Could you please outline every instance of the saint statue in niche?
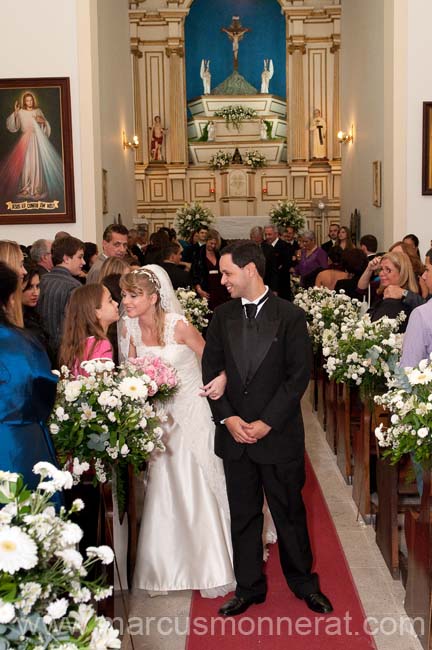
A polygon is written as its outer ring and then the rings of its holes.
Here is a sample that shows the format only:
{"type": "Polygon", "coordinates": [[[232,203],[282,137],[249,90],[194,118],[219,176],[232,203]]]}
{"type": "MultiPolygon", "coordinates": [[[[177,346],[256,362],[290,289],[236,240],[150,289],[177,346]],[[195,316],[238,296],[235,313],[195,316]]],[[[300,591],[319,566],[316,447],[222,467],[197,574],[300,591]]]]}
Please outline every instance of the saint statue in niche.
{"type": "Polygon", "coordinates": [[[320,110],[316,108],[313,112],[313,116],[310,127],[311,137],[311,159],[324,159],[327,157],[326,136],[326,121],[322,118],[320,110]]]}
{"type": "Polygon", "coordinates": [[[152,161],[159,161],[163,160],[162,148],[164,137],[164,132],[165,130],[162,126],[161,122],[161,118],[158,114],[154,118],[153,126],[149,128],[151,128],[151,139],[150,152],[152,161]]]}
{"type": "Polygon", "coordinates": [[[205,95],[210,94],[211,90],[211,81],[210,64],[210,60],[202,59],[201,64],[200,72],[200,76],[203,82],[203,94],[205,95]]]}
{"type": "Polygon", "coordinates": [[[261,91],[260,89],[261,94],[269,94],[269,83],[274,73],[274,68],[272,59],[264,59],[264,68],[261,74],[261,91]]]}

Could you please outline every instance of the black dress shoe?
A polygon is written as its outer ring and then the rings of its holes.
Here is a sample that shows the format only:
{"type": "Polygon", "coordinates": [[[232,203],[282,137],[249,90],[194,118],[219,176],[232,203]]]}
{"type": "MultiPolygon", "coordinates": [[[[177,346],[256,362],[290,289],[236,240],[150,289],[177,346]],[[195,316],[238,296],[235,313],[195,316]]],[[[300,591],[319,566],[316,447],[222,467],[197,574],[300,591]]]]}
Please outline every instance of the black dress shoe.
{"type": "Polygon", "coordinates": [[[305,596],[299,596],[299,598],[303,599],[307,605],[309,609],[315,612],[320,613],[329,613],[333,611],[333,606],[329,600],[322,592],[318,591],[319,592],[312,593],[305,596]]]}
{"type": "Polygon", "coordinates": [[[263,603],[265,600],[265,595],[260,595],[262,596],[257,596],[248,598],[240,597],[235,596],[224,604],[218,611],[219,615],[224,616],[233,616],[238,615],[242,613],[248,609],[251,605],[256,604],[263,603]]]}

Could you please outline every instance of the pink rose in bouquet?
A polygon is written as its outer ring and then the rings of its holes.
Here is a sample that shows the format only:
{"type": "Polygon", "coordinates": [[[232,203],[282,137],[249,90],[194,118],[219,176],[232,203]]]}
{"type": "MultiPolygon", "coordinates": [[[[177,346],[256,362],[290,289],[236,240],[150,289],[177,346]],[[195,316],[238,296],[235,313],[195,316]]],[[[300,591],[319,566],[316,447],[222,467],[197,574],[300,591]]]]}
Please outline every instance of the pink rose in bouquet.
{"type": "Polygon", "coordinates": [[[147,375],[153,384],[153,387],[149,387],[149,396],[152,397],[154,396],[159,399],[171,397],[174,393],[178,384],[178,380],[176,371],[173,367],[165,363],[160,357],[150,354],[141,357],[128,359],[128,366],[135,368],[140,372],[147,375]]]}

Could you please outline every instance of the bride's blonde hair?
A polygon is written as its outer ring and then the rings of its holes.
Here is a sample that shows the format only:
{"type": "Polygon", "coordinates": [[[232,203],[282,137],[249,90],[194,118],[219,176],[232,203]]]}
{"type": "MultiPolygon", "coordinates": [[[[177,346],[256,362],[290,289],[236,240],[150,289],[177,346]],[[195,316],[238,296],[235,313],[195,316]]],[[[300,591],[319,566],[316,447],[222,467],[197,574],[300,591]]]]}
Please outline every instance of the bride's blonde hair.
{"type": "Polygon", "coordinates": [[[156,334],[158,345],[162,347],[165,345],[164,338],[164,332],[165,314],[161,304],[160,289],[161,289],[159,280],[155,274],[148,269],[138,269],[122,276],[120,280],[120,288],[131,293],[135,293],[139,295],[145,294],[149,296],[156,294],[157,298],[155,305],[156,334]]]}

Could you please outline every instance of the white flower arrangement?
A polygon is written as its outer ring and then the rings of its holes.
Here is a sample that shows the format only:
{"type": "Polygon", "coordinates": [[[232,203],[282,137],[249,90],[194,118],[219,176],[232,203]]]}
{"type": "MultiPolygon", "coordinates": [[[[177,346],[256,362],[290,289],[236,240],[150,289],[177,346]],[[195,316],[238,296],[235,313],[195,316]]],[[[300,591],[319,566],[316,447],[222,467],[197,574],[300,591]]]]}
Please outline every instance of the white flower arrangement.
{"type": "Polygon", "coordinates": [[[406,368],[398,368],[388,385],[388,391],[382,395],[375,397],[375,402],[386,407],[391,413],[391,425],[387,428],[382,424],[375,429],[375,434],[380,446],[385,448],[383,455],[390,458],[391,462],[397,463],[404,454],[413,453],[414,460],[424,467],[430,467],[432,456],[432,362],[430,358],[420,361],[419,366],[406,368]]]}
{"type": "Polygon", "coordinates": [[[257,149],[252,151],[246,151],[244,155],[244,160],[247,165],[253,168],[257,168],[265,166],[267,161],[266,157],[261,153],[257,149]]]}
{"type": "Polygon", "coordinates": [[[305,227],[305,219],[300,209],[294,201],[278,201],[277,205],[270,210],[269,215],[272,223],[279,227],[283,227],[285,228],[289,226],[294,228],[295,232],[298,232],[305,227]]]}
{"type": "Polygon", "coordinates": [[[396,319],[384,317],[372,323],[368,314],[357,320],[347,320],[341,324],[339,332],[329,329],[324,329],[322,337],[322,349],[323,355],[326,359],[324,365],[330,378],[336,381],[361,386],[363,394],[371,395],[382,390],[394,371],[400,358],[403,335],[398,333],[399,325],[405,318],[405,314],[401,313],[396,319]]]}
{"type": "Polygon", "coordinates": [[[219,170],[227,168],[232,161],[233,156],[229,153],[222,150],[220,150],[211,156],[208,164],[211,169],[219,169],[219,170]]]}
{"type": "Polygon", "coordinates": [[[228,128],[231,124],[238,130],[239,130],[241,122],[245,120],[254,118],[257,114],[256,110],[250,107],[246,107],[237,105],[229,105],[229,106],[216,110],[214,114],[215,117],[223,117],[228,128]]]}
{"type": "Polygon", "coordinates": [[[194,202],[190,203],[186,203],[183,207],[178,209],[176,213],[176,219],[175,226],[181,237],[188,239],[194,231],[199,230],[200,227],[205,226],[209,227],[213,221],[214,217],[210,210],[198,202],[194,202]]]}
{"type": "Polygon", "coordinates": [[[33,471],[40,476],[39,485],[34,492],[27,491],[21,475],[0,471],[0,500],[3,505],[0,516],[0,648],[5,649],[25,650],[29,649],[64,650],[77,650],[87,648],[91,650],[107,650],[121,647],[119,633],[105,617],[98,616],[92,601],[99,601],[111,595],[112,587],[106,588],[99,579],[89,579],[89,570],[98,560],[107,565],[113,561],[113,551],[107,546],[91,547],[86,550],[86,559],[75,549],[83,534],[81,528],[70,520],[70,516],[84,507],[82,501],[75,500],[69,512],[62,506],[58,515],[50,501],[53,492],[72,486],[72,475],[42,461],[34,466],[33,471]],[[45,489],[50,482],[52,489],[45,489]]]}
{"type": "Polygon", "coordinates": [[[200,333],[208,324],[208,317],[211,311],[208,307],[208,301],[205,297],[201,298],[197,296],[196,292],[188,287],[184,288],[181,287],[176,290],[176,294],[187,319],[200,333]]]}
{"type": "Polygon", "coordinates": [[[160,385],[140,367],[132,363],[125,363],[116,370],[112,361],[93,360],[81,363],[88,375],[71,378],[68,368],[62,367],[55,406],[49,422],[49,426],[60,462],[71,469],[77,483],[83,472],[94,466],[96,480],[103,483],[110,479],[114,471],[117,476],[116,485],[119,511],[124,507],[124,474],[130,464],[136,473],[141,470],[153,449],[164,450],[161,423],[163,417],[154,403],[161,387],[163,398],[175,389],[160,385]]]}
{"type": "Polygon", "coordinates": [[[357,300],[353,300],[343,292],[338,293],[327,288],[323,287],[313,287],[306,289],[300,288],[296,294],[294,299],[294,303],[305,311],[309,334],[312,340],[315,352],[322,346],[323,331],[330,328],[337,338],[342,325],[359,320],[361,314],[362,304],[357,300]]]}

